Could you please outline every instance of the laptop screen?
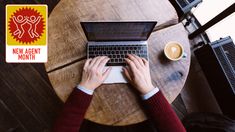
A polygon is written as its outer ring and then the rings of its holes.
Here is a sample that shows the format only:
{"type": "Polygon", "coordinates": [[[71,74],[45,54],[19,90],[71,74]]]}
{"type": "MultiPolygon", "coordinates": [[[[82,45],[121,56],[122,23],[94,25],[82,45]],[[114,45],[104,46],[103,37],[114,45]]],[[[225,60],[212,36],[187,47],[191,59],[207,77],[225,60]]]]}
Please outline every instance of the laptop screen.
{"type": "Polygon", "coordinates": [[[147,40],[152,31],[155,26],[157,22],[153,21],[149,22],[149,21],[145,22],[81,22],[82,27],[85,33],[88,40],[89,41],[134,41],[147,40]]]}

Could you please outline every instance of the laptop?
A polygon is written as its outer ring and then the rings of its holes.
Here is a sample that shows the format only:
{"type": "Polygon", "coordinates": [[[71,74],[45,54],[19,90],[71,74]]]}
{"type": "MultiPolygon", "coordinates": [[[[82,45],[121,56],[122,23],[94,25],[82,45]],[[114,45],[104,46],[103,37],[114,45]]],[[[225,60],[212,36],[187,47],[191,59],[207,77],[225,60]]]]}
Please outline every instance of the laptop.
{"type": "Polygon", "coordinates": [[[126,21],[122,22],[81,22],[81,25],[88,41],[87,50],[87,58],[93,58],[99,56],[107,56],[111,59],[107,64],[106,68],[112,66],[111,72],[107,78],[104,83],[108,84],[111,83],[127,83],[125,76],[122,69],[126,64],[124,58],[126,58],[128,54],[134,54],[140,57],[146,58],[148,61],[148,49],[147,40],[154,28],[157,23],[156,21],[135,21],[129,22],[126,21]]]}

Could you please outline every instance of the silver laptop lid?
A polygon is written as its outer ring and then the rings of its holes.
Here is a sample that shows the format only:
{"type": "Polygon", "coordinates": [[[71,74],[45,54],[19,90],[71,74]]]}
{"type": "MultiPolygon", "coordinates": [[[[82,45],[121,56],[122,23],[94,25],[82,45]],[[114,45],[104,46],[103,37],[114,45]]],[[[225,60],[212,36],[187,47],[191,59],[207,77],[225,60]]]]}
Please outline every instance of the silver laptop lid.
{"type": "Polygon", "coordinates": [[[146,21],[128,22],[124,21],[126,22],[81,22],[82,27],[84,31],[88,41],[146,41],[150,35],[155,26],[157,22],[155,21],[146,21]]]}

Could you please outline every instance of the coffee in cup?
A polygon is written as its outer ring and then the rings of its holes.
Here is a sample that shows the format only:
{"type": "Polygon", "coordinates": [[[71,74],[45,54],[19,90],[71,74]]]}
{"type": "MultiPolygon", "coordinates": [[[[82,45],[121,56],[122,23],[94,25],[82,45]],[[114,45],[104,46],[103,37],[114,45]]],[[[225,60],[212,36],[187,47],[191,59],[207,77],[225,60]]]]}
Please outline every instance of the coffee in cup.
{"type": "Polygon", "coordinates": [[[184,50],[181,44],[177,42],[175,42],[171,41],[173,42],[169,42],[165,45],[164,52],[165,56],[169,59],[175,61],[179,60],[183,57],[184,51],[184,50]]]}

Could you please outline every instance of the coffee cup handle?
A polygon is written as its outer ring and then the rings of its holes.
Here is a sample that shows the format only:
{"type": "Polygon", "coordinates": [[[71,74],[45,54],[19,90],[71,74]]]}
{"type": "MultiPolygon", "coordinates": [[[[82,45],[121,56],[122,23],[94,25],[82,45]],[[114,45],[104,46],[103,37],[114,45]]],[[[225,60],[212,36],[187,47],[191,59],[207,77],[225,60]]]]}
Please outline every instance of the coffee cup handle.
{"type": "Polygon", "coordinates": [[[187,54],[188,53],[184,52],[182,58],[187,58],[187,54]]]}

